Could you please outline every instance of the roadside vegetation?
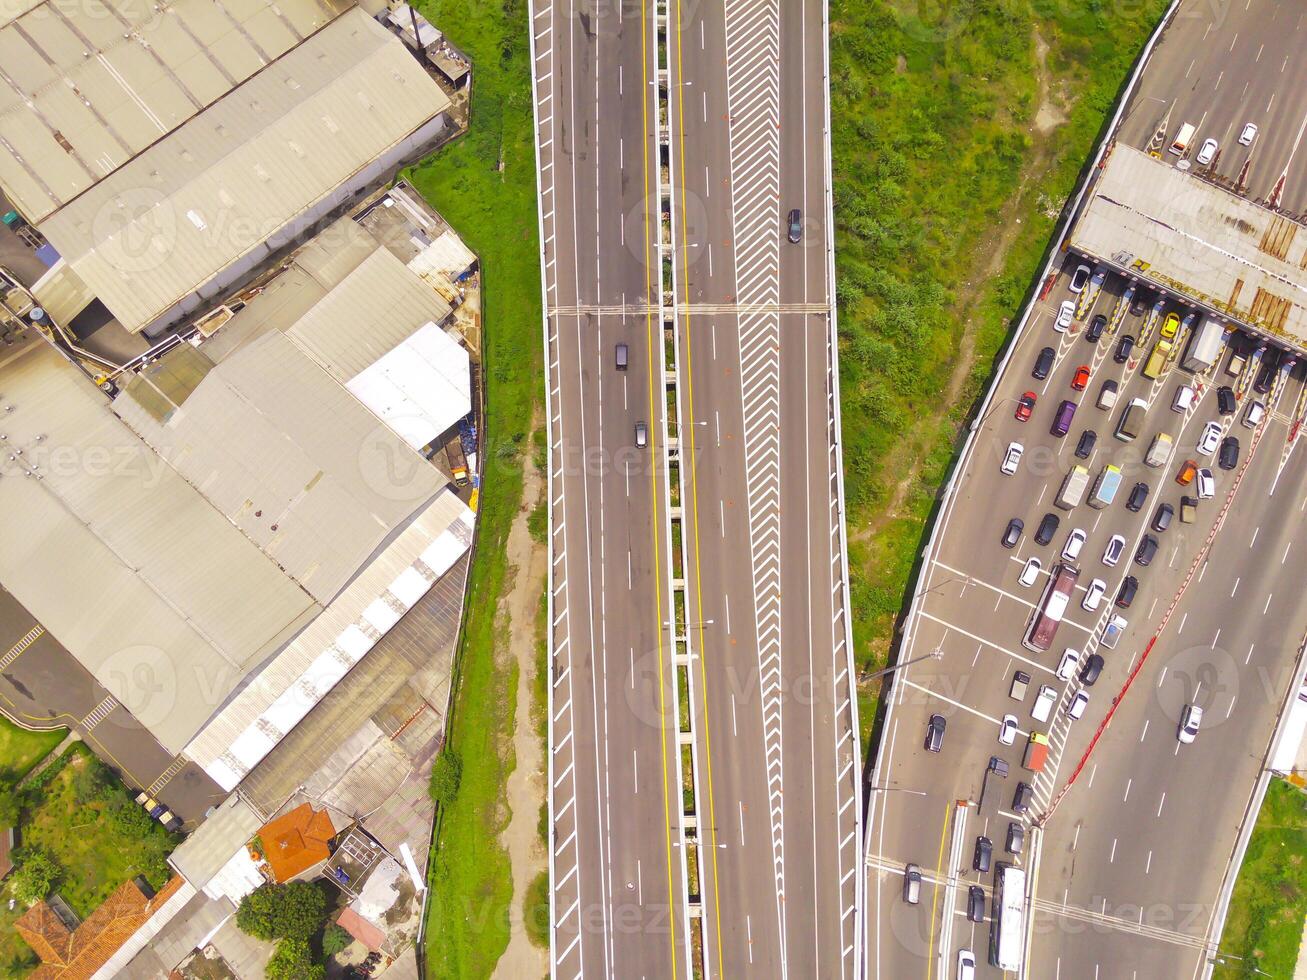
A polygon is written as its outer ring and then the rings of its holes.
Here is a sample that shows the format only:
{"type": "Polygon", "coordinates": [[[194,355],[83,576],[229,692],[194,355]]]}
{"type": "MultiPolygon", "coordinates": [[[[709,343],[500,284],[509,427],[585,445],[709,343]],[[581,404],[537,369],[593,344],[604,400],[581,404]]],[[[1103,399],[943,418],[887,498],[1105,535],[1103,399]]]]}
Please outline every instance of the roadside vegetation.
{"type": "Polygon", "coordinates": [[[440,806],[431,863],[431,895],[426,934],[426,970],[431,978],[489,977],[508,942],[512,883],[508,856],[499,839],[509,817],[504,800],[506,780],[514,765],[512,742],[518,670],[507,668],[503,654],[504,625],[497,621],[498,604],[512,580],[505,559],[507,535],[522,502],[524,465],[535,408],[542,397],[541,320],[533,136],[526,6],[521,0],[427,0],[418,6],[473,62],[473,98],[469,133],[413,170],[409,177],[481,258],[485,355],[483,367],[487,415],[482,440],[484,479],[479,496],[476,552],[470,575],[467,614],[456,664],[447,747],[463,763],[455,795],[440,806]]]}
{"type": "MultiPolygon", "coordinates": [[[[939,5],[937,18],[923,21],[917,13],[937,6],[869,0],[833,0],[831,6],[832,122],[841,385],[856,664],[863,675],[886,665],[938,491],[953,464],[962,425],[991,378],[994,362],[1042,265],[1055,223],[1112,110],[1133,63],[1166,6],[1165,0],[1104,4],[1001,0],[939,5]]],[[[860,686],[861,723],[867,738],[875,721],[880,681],[860,686]]]]}
{"type": "Polygon", "coordinates": [[[1293,977],[1307,913],[1307,794],[1279,778],[1271,780],[1236,881],[1223,934],[1214,980],[1230,980],[1260,976],[1293,977]]]}
{"type": "Polygon", "coordinates": [[[67,733],[66,729],[59,729],[49,732],[33,732],[20,728],[5,720],[0,718],[0,780],[17,781],[59,745],[67,733]]]}

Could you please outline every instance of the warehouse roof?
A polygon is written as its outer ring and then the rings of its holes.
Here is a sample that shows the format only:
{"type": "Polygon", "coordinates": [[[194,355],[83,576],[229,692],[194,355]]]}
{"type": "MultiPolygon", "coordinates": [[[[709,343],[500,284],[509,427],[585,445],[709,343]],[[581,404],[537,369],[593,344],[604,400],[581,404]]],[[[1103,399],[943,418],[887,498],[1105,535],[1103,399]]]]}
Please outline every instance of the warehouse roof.
{"type": "Polygon", "coordinates": [[[0,581],[171,751],[176,752],[250,670],[295,635],[320,608],[296,583],[119,420],[96,387],[43,341],[36,341],[3,365],[8,457],[0,483],[0,581]]]}
{"type": "Polygon", "coordinates": [[[343,183],[448,108],[449,100],[397,38],[355,7],[45,219],[39,228],[127,330],[140,330],[325,199],[343,183]]]}
{"type": "Polygon", "coordinates": [[[1271,335],[1279,336],[1301,345],[1307,341],[1307,230],[1303,225],[1126,145],[1115,145],[1068,240],[1069,246],[1271,335]]]}
{"type": "Polygon", "coordinates": [[[159,0],[147,4],[119,0],[61,3],[51,0],[17,0],[0,19],[0,72],[6,84],[0,87],[0,137],[9,153],[0,154],[0,180],[10,200],[33,222],[41,220],[327,24],[350,5],[340,0],[159,0]]]}
{"type": "Polygon", "coordinates": [[[169,863],[197,890],[204,889],[238,851],[242,850],[264,822],[256,811],[237,794],[232,794],[188,837],[169,856],[169,863]]]}

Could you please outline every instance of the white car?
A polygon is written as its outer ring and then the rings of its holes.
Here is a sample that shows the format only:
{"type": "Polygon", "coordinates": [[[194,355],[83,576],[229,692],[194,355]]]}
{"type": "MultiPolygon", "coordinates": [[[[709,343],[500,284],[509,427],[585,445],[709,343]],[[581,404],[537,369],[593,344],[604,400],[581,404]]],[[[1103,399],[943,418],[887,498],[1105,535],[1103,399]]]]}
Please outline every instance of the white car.
{"type": "Polygon", "coordinates": [[[1195,159],[1199,165],[1206,166],[1211,164],[1217,154],[1219,146],[1216,140],[1210,138],[1204,141],[1195,159]]]}
{"type": "Polygon", "coordinates": [[[1249,146],[1254,142],[1258,134],[1258,127],[1253,123],[1250,122],[1245,124],[1238,139],[1239,145],[1249,146]]]}
{"type": "Polygon", "coordinates": [[[1057,317],[1054,326],[1055,331],[1064,332],[1068,329],[1074,319],[1075,309],[1075,303],[1070,300],[1066,300],[1061,303],[1057,317]]]}
{"type": "Polygon", "coordinates": [[[1186,744],[1194,742],[1200,726],[1203,712],[1201,707],[1195,704],[1186,704],[1182,712],[1178,730],[1178,738],[1181,743],[1186,744]]]}
{"type": "Polygon", "coordinates": [[[1191,387],[1187,385],[1179,385],[1176,390],[1171,407],[1172,411],[1179,413],[1183,413],[1189,410],[1193,403],[1195,395],[1195,390],[1191,387]]]}
{"type": "MultiPolygon", "coordinates": [[[[1034,720],[1047,723],[1057,699],[1057,691],[1049,685],[1043,685],[1039,692],[1031,710],[1031,715],[1034,720]]],[[[1074,670],[1074,661],[1072,667],[1074,670]]]]}
{"type": "Polygon", "coordinates": [[[1244,413],[1241,424],[1250,429],[1255,428],[1259,425],[1265,416],[1266,410],[1266,406],[1261,401],[1253,400],[1247,406],[1244,413]]]}
{"type": "Polygon", "coordinates": [[[1083,716],[1089,702],[1089,695],[1083,690],[1077,690],[1067,710],[1068,716],[1073,720],[1077,720],[1083,716]]]}
{"type": "Polygon", "coordinates": [[[1196,477],[1196,488],[1200,499],[1209,499],[1215,496],[1215,491],[1213,474],[1209,468],[1202,468],[1198,470],[1196,477]]]}
{"type": "Polygon", "coordinates": [[[1097,610],[1106,591],[1106,584],[1103,579],[1094,578],[1090,584],[1082,601],[1082,606],[1086,611],[1093,612],[1097,610]]]}
{"type": "Polygon", "coordinates": [[[1208,456],[1213,454],[1220,441],[1221,435],[1221,424],[1214,421],[1208,421],[1205,426],[1196,447],[1197,454],[1208,456]]]}
{"type": "Polygon", "coordinates": [[[1059,679],[1065,681],[1070,680],[1074,673],[1080,657],[1080,652],[1073,648],[1067,648],[1064,653],[1059,663],[1056,674],[1059,679]]]}
{"type": "Polygon", "coordinates": [[[1069,286],[1069,291],[1074,294],[1078,294],[1083,291],[1090,278],[1092,271],[1090,266],[1086,264],[1080,264],[1073,273],[1069,286]]]}
{"type": "Polygon", "coordinates": [[[975,974],[976,962],[972,952],[968,949],[961,949],[958,954],[957,961],[957,971],[956,980],[974,980],[975,974]]]}
{"type": "Polygon", "coordinates": [[[1075,561],[1078,557],[1086,540],[1086,533],[1082,530],[1078,528],[1073,528],[1068,536],[1062,552],[1062,557],[1067,561],[1075,561]]]}
{"type": "Polygon", "coordinates": [[[1001,468],[1001,472],[1006,475],[1011,475],[1015,474],[1017,470],[1025,448],[1021,443],[1013,441],[1009,444],[1001,468]]]}
{"type": "Polygon", "coordinates": [[[1102,562],[1105,566],[1112,567],[1116,566],[1123,552],[1126,543],[1124,536],[1120,534],[1116,534],[1110,538],[1102,558],[1102,562]]]}
{"type": "Polygon", "coordinates": [[[1019,577],[1019,583],[1025,587],[1030,587],[1035,583],[1042,569],[1041,561],[1035,557],[1031,557],[1026,562],[1019,577]]]}
{"type": "Polygon", "coordinates": [[[1018,729],[1018,720],[1015,715],[1010,714],[1006,714],[1001,721],[998,739],[1001,744],[1010,745],[1014,743],[1016,734],[1018,729]]]}

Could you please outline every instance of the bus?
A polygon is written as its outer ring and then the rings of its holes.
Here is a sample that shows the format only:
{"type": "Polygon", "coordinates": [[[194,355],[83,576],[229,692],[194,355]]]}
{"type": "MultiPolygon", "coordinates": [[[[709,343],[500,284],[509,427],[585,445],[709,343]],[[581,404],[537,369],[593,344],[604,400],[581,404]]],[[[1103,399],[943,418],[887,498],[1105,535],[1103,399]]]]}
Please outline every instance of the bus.
{"type": "Polygon", "coordinates": [[[1016,973],[1020,970],[1024,953],[1024,927],[1025,871],[1000,861],[997,866],[996,882],[993,894],[993,912],[990,930],[989,963],[994,966],[1009,972],[1016,973]]]}
{"type": "Polygon", "coordinates": [[[1069,563],[1059,563],[1053,567],[1042,597],[1032,616],[1025,636],[1022,642],[1024,647],[1035,652],[1045,652],[1050,648],[1078,580],[1079,570],[1076,565],[1069,563]]]}

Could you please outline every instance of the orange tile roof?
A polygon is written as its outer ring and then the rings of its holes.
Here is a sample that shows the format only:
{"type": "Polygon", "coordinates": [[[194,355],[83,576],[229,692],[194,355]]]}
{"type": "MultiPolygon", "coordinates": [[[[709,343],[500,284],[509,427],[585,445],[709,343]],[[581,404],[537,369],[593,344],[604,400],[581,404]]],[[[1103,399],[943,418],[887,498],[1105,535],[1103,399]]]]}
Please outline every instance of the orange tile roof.
{"type": "Polygon", "coordinates": [[[257,833],[263,844],[264,855],[270,865],[275,882],[283,883],[328,858],[330,854],[328,843],[336,834],[327,811],[314,811],[310,803],[305,803],[267,824],[257,833]]]}
{"type": "Polygon", "coordinates": [[[29,980],[83,980],[92,976],[182,885],[183,879],[177,875],[152,899],[147,899],[133,881],[125,882],[71,934],[44,901],[37,903],[15,923],[15,928],[44,962],[29,976],[29,980]]]}

